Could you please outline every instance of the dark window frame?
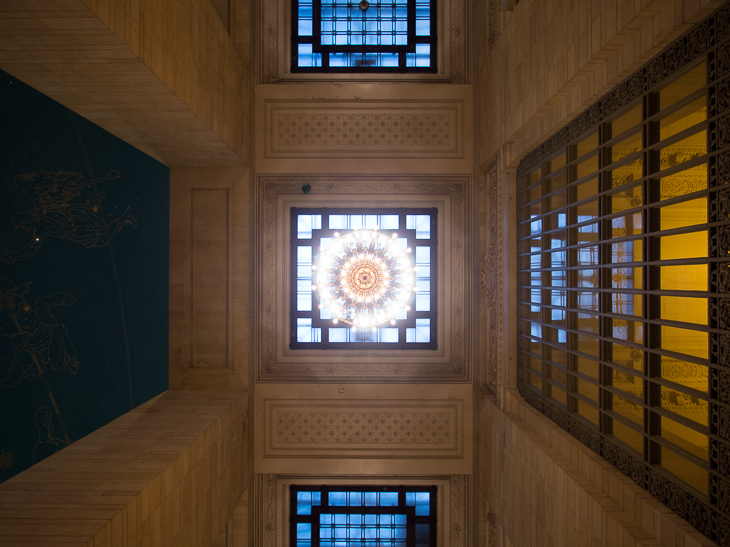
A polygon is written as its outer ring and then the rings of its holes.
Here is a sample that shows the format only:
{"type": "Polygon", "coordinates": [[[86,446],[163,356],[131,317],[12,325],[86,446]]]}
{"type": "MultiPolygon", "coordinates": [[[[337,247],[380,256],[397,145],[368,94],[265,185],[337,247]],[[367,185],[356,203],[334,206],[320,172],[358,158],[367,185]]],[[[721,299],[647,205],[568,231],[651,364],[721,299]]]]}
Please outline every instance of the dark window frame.
{"type": "Polygon", "coordinates": [[[407,532],[406,547],[416,547],[415,528],[416,524],[429,524],[429,547],[437,547],[437,499],[438,487],[433,485],[416,486],[364,485],[290,485],[290,514],[289,519],[290,531],[289,535],[291,547],[301,545],[297,541],[297,523],[308,523],[312,525],[312,536],[311,547],[320,547],[319,535],[315,535],[314,531],[318,527],[320,514],[405,514],[407,519],[406,528],[407,532]],[[365,492],[398,493],[398,506],[329,506],[329,492],[365,492]],[[315,492],[320,491],[322,500],[321,505],[311,508],[312,512],[308,515],[297,515],[297,492],[315,492]],[[406,505],[406,493],[429,492],[429,516],[415,515],[415,507],[406,505]]]}
{"type": "MultiPolygon", "coordinates": [[[[643,264],[642,297],[644,341],[635,347],[643,352],[642,368],[633,374],[643,386],[643,397],[628,402],[640,405],[644,414],[643,425],[635,426],[610,403],[616,394],[630,400],[612,384],[611,320],[610,244],[598,242],[600,276],[603,284],[598,288],[600,329],[598,358],[570,347],[574,357],[596,361],[599,371],[600,398],[596,408],[601,412],[597,426],[577,413],[577,404],[593,404],[578,392],[571,396],[571,383],[591,380],[577,370],[569,358],[565,366],[549,357],[554,349],[565,350],[557,340],[545,339],[542,354],[536,354],[526,342],[550,325],[552,312],[575,309],[576,297],[568,291],[566,305],[545,300],[554,284],[536,283],[532,270],[550,272],[553,265],[537,259],[529,266],[528,234],[517,235],[525,245],[515,251],[521,261],[518,285],[518,388],[524,399],[660,500],[710,539],[726,545],[730,539],[730,509],[726,492],[730,491],[730,358],[730,288],[727,271],[730,266],[727,242],[730,238],[730,215],[725,204],[730,194],[730,112],[720,100],[730,87],[730,68],[724,60],[730,53],[730,6],[727,2],[548,140],[527,155],[517,170],[518,195],[538,186],[526,178],[538,168],[543,170],[539,177],[549,182],[550,161],[564,152],[569,165],[562,168],[567,175],[578,158],[570,149],[592,131],[610,129],[610,122],[637,104],[642,104],[642,151],[635,155],[641,159],[643,168],[638,184],[643,196],[643,240],[661,235],[657,208],[650,205],[658,199],[655,173],[673,174],[659,165],[656,93],[702,62],[706,67],[706,118],[707,148],[704,157],[692,160],[699,166],[707,161],[707,187],[691,196],[707,200],[707,259],[674,260],[673,265],[700,264],[707,265],[707,325],[704,330],[708,341],[707,359],[686,360],[707,367],[707,385],[705,394],[685,387],[684,393],[707,401],[708,413],[706,426],[695,426],[687,420],[684,424],[660,405],[660,389],[677,387],[661,377],[660,357],[675,358],[675,353],[661,347],[661,326],[689,328],[657,316],[658,299],[663,295],[657,276],[661,258],[655,247],[644,245],[641,263],[628,263],[626,267],[643,264]],[[708,436],[708,450],[703,462],[659,435],[660,419],[667,416],[708,436]],[[706,495],[658,465],[661,448],[668,447],[692,463],[704,463],[707,476],[706,495]],[[641,454],[612,437],[612,420],[634,430],[643,440],[641,454]],[[551,377],[549,368],[564,368],[568,378],[565,385],[551,377]],[[555,387],[568,392],[567,404],[558,401],[550,394],[555,387]],[[529,303],[541,297],[542,314],[534,315],[529,303]],[[527,380],[538,376],[542,389],[527,380]]],[[[601,136],[599,171],[611,161],[610,145],[623,139],[610,133],[601,136]]],[[[530,212],[526,209],[533,198],[518,200],[518,224],[529,225],[530,212]]],[[[612,193],[611,180],[601,182],[599,200],[605,201],[603,212],[608,212],[612,193]]],[[[568,343],[574,343],[579,333],[568,315],[565,328],[568,343]]],[[[598,223],[598,235],[612,232],[611,212],[598,223]]],[[[569,274],[568,287],[575,287],[579,268],[570,264],[561,268],[569,274]]],[[[567,240],[568,252],[577,252],[583,241],[567,240]]],[[[692,127],[667,139],[681,140],[694,131],[692,127]]],[[[557,233],[562,227],[545,224],[539,228],[557,233]]],[[[577,218],[568,219],[568,225],[577,223],[577,218]]]]}
{"type": "MultiPolygon", "coordinates": [[[[313,27],[312,36],[299,36],[299,0],[292,0],[290,72],[294,73],[331,74],[357,74],[436,73],[438,69],[437,32],[437,0],[430,0],[430,36],[416,36],[415,31],[416,9],[414,0],[408,0],[408,39],[406,45],[326,45],[321,43],[321,24],[322,0],[312,0],[313,18],[313,27]],[[398,53],[399,62],[398,67],[359,66],[330,67],[329,60],[329,53],[398,53]],[[313,52],[322,54],[322,66],[314,67],[299,67],[298,62],[298,48],[299,44],[312,44],[313,52]],[[430,67],[406,67],[406,54],[415,53],[417,44],[430,44],[430,67]]],[[[350,1],[349,3],[357,6],[358,2],[350,1]]],[[[376,4],[375,0],[370,5],[376,4]]]]}
{"type": "Polygon", "coordinates": [[[290,286],[289,304],[290,308],[289,326],[290,332],[290,349],[388,350],[436,350],[438,346],[438,299],[437,269],[438,261],[438,208],[432,208],[398,207],[400,208],[370,207],[363,208],[293,207],[290,212],[291,225],[290,240],[290,258],[291,264],[289,280],[290,286]],[[311,312],[297,310],[297,249],[300,243],[311,245],[314,239],[299,239],[296,219],[299,214],[315,215],[322,214],[322,228],[317,230],[317,237],[334,237],[335,232],[342,232],[342,229],[330,228],[325,219],[325,215],[399,215],[401,227],[406,225],[405,216],[410,215],[430,215],[431,221],[429,245],[423,245],[424,239],[416,239],[415,230],[398,229],[399,233],[408,240],[408,246],[415,250],[417,245],[430,247],[430,311],[418,311],[413,304],[406,320],[398,320],[395,325],[399,331],[399,341],[394,343],[386,342],[329,342],[327,328],[331,326],[331,320],[318,317],[316,303],[317,297],[313,294],[313,304],[311,312]],[[312,318],[312,328],[322,328],[321,342],[297,342],[297,318],[312,318]],[[415,328],[417,319],[428,318],[430,322],[430,342],[406,342],[406,328],[415,328]]]}

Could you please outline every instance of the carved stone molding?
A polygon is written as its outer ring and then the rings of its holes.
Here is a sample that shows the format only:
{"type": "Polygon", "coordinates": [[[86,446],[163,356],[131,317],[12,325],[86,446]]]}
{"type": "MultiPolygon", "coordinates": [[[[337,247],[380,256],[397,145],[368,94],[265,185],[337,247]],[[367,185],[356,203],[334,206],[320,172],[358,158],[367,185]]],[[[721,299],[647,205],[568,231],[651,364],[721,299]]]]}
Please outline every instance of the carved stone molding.
{"type": "Polygon", "coordinates": [[[268,159],[395,158],[463,159],[465,154],[464,102],[460,100],[407,100],[357,99],[347,100],[325,99],[266,99],[264,103],[264,157],[268,159]]]}
{"type": "Polygon", "coordinates": [[[504,265],[505,258],[503,220],[504,178],[501,162],[501,154],[498,154],[494,167],[487,173],[487,194],[486,198],[487,220],[487,239],[485,252],[482,262],[480,276],[480,286],[483,302],[487,307],[487,332],[486,377],[487,389],[497,397],[497,402],[501,405],[502,390],[504,374],[503,367],[503,358],[504,352],[503,343],[504,311],[501,304],[504,291],[504,265]]]}
{"type": "Polygon", "coordinates": [[[490,511],[487,516],[488,532],[488,547],[502,547],[502,527],[499,522],[498,522],[494,513],[490,511]]]}
{"type": "Polygon", "coordinates": [[[469,188],[469,177],[387,176],[262,176],[257,179],[257,233],[256,338],[257,377],[259,381],[290,382],[388,382],[417,381],[421,383],[436,382],[468,382],[471,377],[470,337],[466,320],[469,305],[467,267],[469,253],[467,232],[469,188]],[[439,323],[437,350],[372,350],[355,352],[346,350],[293,350],[289,348],[288,224],[290,208],[298,206],[345,207],[355,202],[361,207],[397,206],[425,206],[438,208],[439,251],[437,284],[439,323]],[[311,193],[304,195],[301,189],[304,184],[311,184],[311,193]]]}
{"type": "Polygon", "coordinates": [[[379,400],[367,399],[346,401],[287,399],[273,398],[264,400],[264,458],[357,458],[460,459],[464,457],[465,444],[464,433],[464,401],[455,399],[431,400],[379,400]]]}

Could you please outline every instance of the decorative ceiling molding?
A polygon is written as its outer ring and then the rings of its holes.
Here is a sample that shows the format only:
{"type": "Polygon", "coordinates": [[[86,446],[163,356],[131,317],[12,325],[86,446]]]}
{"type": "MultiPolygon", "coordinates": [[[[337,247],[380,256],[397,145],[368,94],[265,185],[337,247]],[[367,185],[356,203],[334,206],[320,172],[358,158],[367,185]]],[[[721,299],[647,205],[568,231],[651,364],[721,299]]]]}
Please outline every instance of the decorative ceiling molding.
{"type": "Polygon", "coordinates": [[[463,459],[465,447],[464,432],[465,401],[458,399],[399,400],[362,399],[358,400],[336,401],[324,399],[287,399],[273,398],[264,400],[264,458],[286,458],[309,459],[313,458],[364,459],[382,458],[433,459],[463,459]]]}
{"type": "Polygon", "coordinates": [[[463,383],[471,380],[470,334],[466,320],[471,301],[467,278],[469,250],[468,224],[469,176],[440,177],[418,176],[290,176],[260,175],[257,179],[257,234],[256,295],[255,348],[257,380],[265,382],[376,382],[463,383]],[[289,348],[289,212],[292,207],[345,207],[356,202],[358,207],[395,207],[404,206],[437,207],[438,213],[439,246],[437,301],[439,320],[436,350],[305,350],[289,348]],[[302,194],[302,185],[311,184],[310,194],[302,194]]]}
{"type": "Polygon", "coordinates": [[[354,158],[373,159],[396,158],[463,159],[465,152],[464,102],[460,100],[404,100],[364,99],[341,100],[333,99],[266,99],[264,103],[265,112],[264,117],[264,158],[311,159],[354,158]]]}

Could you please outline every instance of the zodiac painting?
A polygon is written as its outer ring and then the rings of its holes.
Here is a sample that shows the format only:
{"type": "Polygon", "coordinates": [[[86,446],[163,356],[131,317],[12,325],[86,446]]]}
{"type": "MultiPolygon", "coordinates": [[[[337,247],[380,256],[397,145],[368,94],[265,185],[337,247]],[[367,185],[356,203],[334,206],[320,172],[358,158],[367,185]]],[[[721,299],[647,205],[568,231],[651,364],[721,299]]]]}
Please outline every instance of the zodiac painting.
{"type": "Polygon", "coordinates": [[[26,194],[33,203],[32,210],[20,211],[14,215],[13,224],[16,229],[21,229],[30,235],[30,242],[18,250],[0,249],[0,260],[8,264],[27,259],[36,254],[48,237],[70,240],[88,248],[106,246],[127,224],[136,229],[137,223],[128,206],[121,215],[109,222],[104,218],[102,204],[105,194],[96,190],[96,185],[111,180],[118,180],[121,176],[115,169],[102,178],[85,180],[81,174],[67,171],[38,171],[17,176],[14,180],[15,186],[26,194]]]}
{"type": "Polygon", "coordinates": [[[41,405],[36,412],[35,419],[38,436],[33,452],[33,463],[37,463],[42,460],[70,444],[68,440],[63,439],[54,435],[54,430],[53,415],[51,410],[48,406],[41,405]]]}
{"type": "Polygon", "coordinates": [[[0,355],[8,356],[0,359],[0,387],[17,387],[24,378],[39,377],[49,368],[54,371],[65,370],[75,375],[79,365],[75,348],[64,324],[60,323],[53,312],[53,307],[72,306],[75,300],[73,296],[64,292],[60,292],[35,299],[27,298],[31,282],[17,286],[9,279],[0,276],[0,355]]]}

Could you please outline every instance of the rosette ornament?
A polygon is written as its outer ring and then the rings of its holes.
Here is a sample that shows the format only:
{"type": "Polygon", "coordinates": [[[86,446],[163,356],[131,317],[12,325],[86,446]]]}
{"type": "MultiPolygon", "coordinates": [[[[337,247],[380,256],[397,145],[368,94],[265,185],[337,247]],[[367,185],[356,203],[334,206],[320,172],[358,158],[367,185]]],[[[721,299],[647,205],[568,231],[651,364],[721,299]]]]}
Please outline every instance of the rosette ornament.
{"type": "Polygon", "coordinates": [[[409,304],[414,293],[415,271],[409,249],[405,249],[397,242],[397,233],[390,237],[376,230],[358,230],[341,235],[337,234],[329,247],[322,251],[315,267],[315,281],[313,288],[319,293],[320,307],[328,309],[334,318],[334,323],[343,322],[355,328],[374,328],[387,322],[395,323],[395,317],[410,308],[409,304]]]}

